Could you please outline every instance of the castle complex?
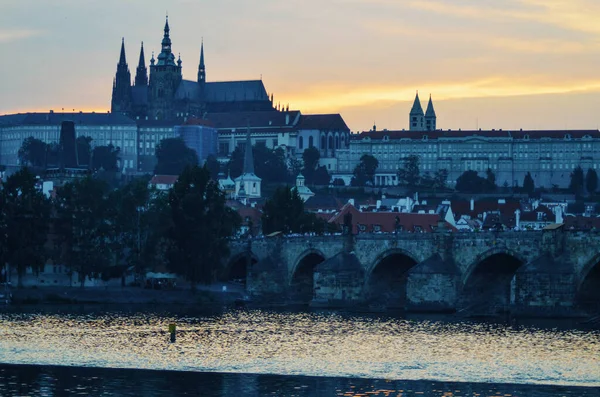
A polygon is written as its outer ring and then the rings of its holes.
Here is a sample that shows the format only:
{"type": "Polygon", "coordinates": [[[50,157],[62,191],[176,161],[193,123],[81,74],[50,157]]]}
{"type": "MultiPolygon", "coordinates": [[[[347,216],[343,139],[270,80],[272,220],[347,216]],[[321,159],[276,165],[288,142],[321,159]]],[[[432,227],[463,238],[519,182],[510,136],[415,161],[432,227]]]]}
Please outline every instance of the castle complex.
{"type": "Polygon", "coordinates": [[[149,78],[145,60],[143,42],[140,51],[139,60],[133,85],[131,83],[131,76],[126,59],[125,44],[123,40],[112,91],[111,112],[125,115],[133,119],[156,120],[173,120],[194,117],[201,117],[208,112],[270,111],[274,109],[272,103],[261,80],[217,82],[207,82],[203,42],[201,46],[200,57],[196,81],[184,80],[182,76],[182,61],[180,55],[176,61],[172,48],[169,23],[167,19],[161,44],[161,51],[155,59],[153,53],[150,62],[150,71],[149,78]]]}
{"type": "MultiPolygon", "coordinates": [[[[378,130],[375,126],[369,131],[352,133],[340,114],[305,115],[300,111],[273,105],[273,96],[268,95],[262,80],[208,82],[203,42],[201,43],[196,81],[184,80],[182,74],[182,60],[173,53],[168,19],[164,27],[160,53],[155,57],[152,53],[148,71],[143,44],[133,80],[126,58],[125,41],[121,43],[120,55],[112,87],[111,113],[61,113],[57,112],[16,114],[0,116],[0,165],[16,168],[21,166],[17,152],[26,138],[33,137],[48,143],[58,142],[61,122],[73,121],[77,136],[92,137],[92,146],[112,144],[120,149],[119,169],[126,174],[152,173],[156,162],[155,149],[161,140],[179,136],[182,130],[195,130],[199,127],[180,128],[191,119],[202,120],[205,129],[215,128],[218,137],[210,146],[221,162],[225,163],[236,148],[263,143],[269,149],[281,148],[288,159],[301,159],[303,151],[314,146],[320,152],[320,165],[325,167],[333,179],[340,179],[349,185],[355,168],[364,154],[375,156],[379,163],[373,183],[378,186],[395,186],[399,183],[397,172],[409,155],[419,156],[421,174],[430,176],[443,169],[448,171],[448,185],[453,186],[460,175],[469,169],[483,174],[489,169],[494,173],[499,186],[520,186],[526,174],[531,173],[537,187],[568,187],[571,173],[575,167],[600,171],[600,130],[569,131],[565,130],[534,131],[508,130],[469,131],[439,129],[431,95],[426,107],[422,106],[418,93],[408,114],[408,128],[400,130],[378,130]]],[[[193,135],[189,140],[199,142],[193,135]]]]}

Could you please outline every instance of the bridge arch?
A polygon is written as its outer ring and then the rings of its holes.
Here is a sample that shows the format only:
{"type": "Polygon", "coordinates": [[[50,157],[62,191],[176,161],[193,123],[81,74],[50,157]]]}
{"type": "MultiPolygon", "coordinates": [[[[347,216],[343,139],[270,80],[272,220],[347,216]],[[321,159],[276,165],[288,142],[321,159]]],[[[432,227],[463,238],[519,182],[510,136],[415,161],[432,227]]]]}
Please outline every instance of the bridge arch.
{"type": "Polygon", "coordinates": [[[311,248],[306,250],[301,254],[298,257],[290,273],[289,279],[290,295],[290,299],[295,302],[303,304],[308,304],[312,300],[314,293],[314,275],[317,265],[323,262],[326,258],[324,254],[319,250],[311,248]]]}
{"type": "Polygon", "coordinates": [[[527,263],[527,260],[523,256],[516,252],[505,247],[500,246],[492,248],[484,252],[479,255],[468,265],[463,273],[462,278],[462,285],[464,286],[473,273],[482,262],[496,255],[504,255],[512,257],[517,259],[523,264],[527,263]]]}
{"type": "Polygon", "coordinates": [[[576,287],[576,302],[585,308],[590,307],[588,308],[600,309],[600,252],[584,265],[578,276],[576,287]]]}
{"type": "Polygon", "coordinates": [[[383,306],[386,308],[404,308],[406,303],[406,296],[408,272],[413,267],[419,263],[418,259],[406,250],[395,248],[386,251],[379,255],[371,265],[368,270],[365,282],[365,291],[367,299],[370,303],[383,306]]]}
{"type": "Polygon", "coordinates": [[[515,298],[514,285],[515,276],[519,268],[528,262],[521,255],[503,247],[497,247],[489,250],[478,256],[467,268],[463,276],[462,288],[459,299],[459,309],[465,309],[474,314],[488,315],[506,311],[515,298]]]}
{"type": "Polygon", "coordinates": [[[258,257],[251,251],[249,256],[247,252],[242,252],[231,257],[228,262],[221,277],[223,281],[226,281],[238,283],[245,285],[247,280],[247,276],[250,269],[248,269],[248,259],[250,259],[250,265],[252,266],[258,262],[258,257]]]}

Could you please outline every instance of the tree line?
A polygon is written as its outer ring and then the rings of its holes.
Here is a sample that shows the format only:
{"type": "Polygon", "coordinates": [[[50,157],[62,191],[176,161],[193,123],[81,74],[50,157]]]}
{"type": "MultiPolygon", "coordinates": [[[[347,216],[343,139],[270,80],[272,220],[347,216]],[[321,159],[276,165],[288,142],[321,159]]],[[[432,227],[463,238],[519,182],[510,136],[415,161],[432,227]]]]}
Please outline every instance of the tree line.
{"type": "MultiPolygon", "coordinates": [[[[102,169],[111,172],[115,172],[119,170],[118,163],[120,152],[120,148],[110,145],[100,145],[92,147],[92,138],[88,136],[78,136],[75,143],[76,157],[81,168],[86,168],[92,170],[98,170],[102,169]]],[[[28,137],[23,142],[17,154],[20,165],[43,169],[60,167],[60,160],[61,152],[60,144],[56,142],[50,143],[46,143],[39,139],[32,137],[28,137]]]]}
{"type": "Polygon", "coordinates": [[[8,264],[17,275],[18,285],[22,285],[22,278],[29,267],[35,272],[42,270],[47,261],[64,265],[69,273],[78,275],[81,287],[87,278],[108,278],[133,267],[139,274],[145,269],[163,265],[188,278],[193,286],[200,282],[209,282],[217,276],[219,259],[228,253],[228,239],[237,233],[241,221],[237,213],[225,205],[225,198],[206,167],[185,167],[175,186],[167,193],[161,193],[149,187],[148,178],[136,179],[115,190],[104,181],[90,174],[66,184],[56,190],[54,197],[49,198],[41,191],[37,177],[29,168],[23,168],[7,178],[0,193],[0,258],[2,265],[8,264]]]}
{"type": "MultiPolygon", "coordinates": [[[[294,184],[297,174],[301,173],[305,176],[307,185],[328,185],[330,181],[330,174],[324,166],[319,166],[320,156],[319,150],[314,147],[309,148],[304,151],[301,160],[294,158],[287,158],[283,148],[269,149],[263,141],[252,146],[255,174],[262,179],[262,183],[278,185],[294,184]]],[[[157,164],[155,168],[155,174],[168,175],[179,175],[187,165],[198,165],[199,160],[195,152],[186,146],[182,138],[169,138],[161,141],[156,148],[157,164]]],[[[243,173],[245,151],[241,146],[237,146],[230,156],[229,162],[221,165],[214,155],[209,155],[205,162],[213,178],[217,179],[220,174],[229,175],[233,180],[243,173]]]]}
{"type": "MultiPolygon", "coordinates": [[[[133,269],[138,275],[156,267],[165,267],[189,280],[193,289],[199,283],[209,283],[223,276],[221,263],[229,254],[229,241],[238,234],[243,221],[235,210],[226,205],[226,198],[207,166],[186,166],[169,192],[160,192],[149,186],[149,178],[138,178],[119,188],[114,188],[91,173],[57,188],[49,198],[41,190],[39,180],[31,170],[25,167],[8,177],[0,192],[0,267],[7,265],[17,274],[17,283],[20,287],[27,269],[37,272],[42,271],[46,263],[61,264],[72,278],[77,273],[77,282],[83,287],[87,279],[107,279],[123,275],[126,269],[133,269]]],[[[294,188],[282,185],[264,205],[261,221],[264,234],[280,231],[285,234],[296,233],[323,233],[331,230],[326,221],[304,210],[304,203],[294,188]]]]}

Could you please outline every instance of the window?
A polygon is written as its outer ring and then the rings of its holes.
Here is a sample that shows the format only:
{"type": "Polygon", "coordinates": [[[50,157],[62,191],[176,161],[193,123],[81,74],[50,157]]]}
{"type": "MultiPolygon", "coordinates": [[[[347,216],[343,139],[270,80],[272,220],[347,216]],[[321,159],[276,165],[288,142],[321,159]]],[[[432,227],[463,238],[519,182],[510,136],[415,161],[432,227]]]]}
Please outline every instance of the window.
{"type": "Polygon", "coordinates": [[[313,138],[311,135],[309,138],[309,148],[312,148],[314,145],[313,138]]]}
{"type": "Polygon", "coordinates": [[[303,148],[303,138],[304,137],[300,136],[298,142],[298,146],[301,151],[303,148]]]}

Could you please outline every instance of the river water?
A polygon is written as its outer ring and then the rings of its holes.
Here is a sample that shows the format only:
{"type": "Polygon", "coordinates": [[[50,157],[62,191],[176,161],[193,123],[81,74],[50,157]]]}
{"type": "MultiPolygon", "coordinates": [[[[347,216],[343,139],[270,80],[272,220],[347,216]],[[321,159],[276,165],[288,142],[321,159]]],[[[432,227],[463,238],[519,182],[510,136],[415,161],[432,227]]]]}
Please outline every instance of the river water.
{"type": "Polygon", "coordinates": [[[405,320],[400,318],[331,313],[281,312],[254,310],[199,315],[119,312],[101,312],[77,314],[57,313],[0,313],[0,364],[0,396],[135,395],[191,395],[216,396],[258,395],[304,396],[353,395],[424,396],[600,396],[600,330],[589,327],[560,329],[528,325],[510,325],[460,321],[405,320]],[[170,323],[177,323],[177,341],[170,344],[167,330],[170,323]]]}

